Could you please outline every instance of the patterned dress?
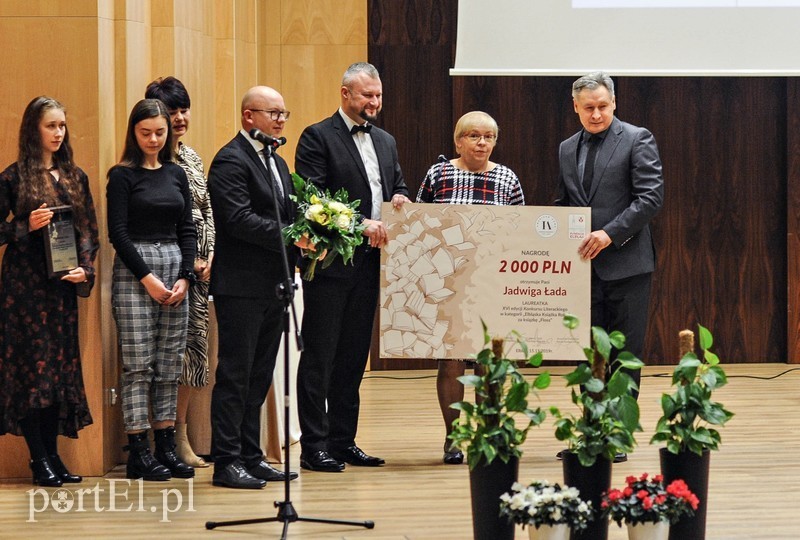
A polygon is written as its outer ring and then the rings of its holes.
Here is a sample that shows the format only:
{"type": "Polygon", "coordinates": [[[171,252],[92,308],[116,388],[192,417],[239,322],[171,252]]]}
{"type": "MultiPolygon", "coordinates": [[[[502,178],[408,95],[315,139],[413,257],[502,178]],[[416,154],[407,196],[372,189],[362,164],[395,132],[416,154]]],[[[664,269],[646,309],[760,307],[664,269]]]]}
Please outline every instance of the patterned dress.
{"type": "MultiPolygon", "coordinates": [[[[95,277],[93,263],[99,246],[94,207],[85,172],[78,170],[78,180],[85,197],[86,211],[81,235],[76,229],[79,265],[86,271],[88,282],[78,289],[76,285],[47,275],[42,229],[28,233],[28,213],[8,220],[16,205],[20,186],[17,164],[12,164],[0,176],[0,245],[7,246],[2,263],[2,282],[0,286],[0,409],[0,434],[10,433],[22,436],[19,421],[28,415],[28,411],[57,405],[59,409],[59,434],[76,439],[78,430],[92,423],[83,383],[78,338],[78,319],[77,290],[86,297],[95,277]]],[[[54,180],[54,187],[60,204],[71,205],[71,199],[62,183],[54,180]]]]}
{"type": "Polygon", "coordinates": [[[518,205],[524,204],[524,197],[519,180],[515,173],[505,166],[497,164],[489,171],[477,173],[457,168],[450,161],[436,164],[431,167],[421,185],[417,197],[417,202],[428,203],[461,204],[518,205]]]}
{"type": "MultiPolygon", "coordinates": [[[[209,316],[208,300],[209,294],[209,282],[198,281],[189,290],[189,321],[186,350],[179,384],[197,387],[207,386],[209,377],[208,356],[208,338],[209,316]]],[[[214,249],[215,230],[206,179],[202,162],[198,154],[191,148],[180,142],[176,161],[183,169],[187,176],[193,199],[192,213],[197,233],[197,257],[206,260],[214,249]]]]}

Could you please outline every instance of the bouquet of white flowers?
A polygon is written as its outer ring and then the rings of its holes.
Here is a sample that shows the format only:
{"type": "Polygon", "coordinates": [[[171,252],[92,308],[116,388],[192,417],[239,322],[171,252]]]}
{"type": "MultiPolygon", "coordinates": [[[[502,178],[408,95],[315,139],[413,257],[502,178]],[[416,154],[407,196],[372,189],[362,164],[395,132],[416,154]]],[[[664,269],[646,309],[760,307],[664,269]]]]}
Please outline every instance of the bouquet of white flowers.
{"type": "Polygon", "coordinates": [[[546,481],[535,481],[526,487],[519,483],[514,483],[511,492],[501,495],[500,516],[507,516],[509,520],[524,526],[529,525],[538,528],[543,525],[550,525],[567,524],[571,529],[576,531],[586,528],[589,521],[593,520],[594,516],[590,500],[585,502],[579,498],[579,492],[576,488],[551,484],[546,481]]]}
{"type": "Polygon", "coordinates": [[[282,230],[285,243],[290,244],[298,242],[313,245],[313,250],[304,250],[303,256],[311,260],[303,276],[307,280],[313,279],[317,261],[322,259],[322,268],[328,267],[335,259],[340,254],[345,264],[351,262],[356,248],[362,244],[364,227],[357,212],[360,200],[348,201],[348,192],[341,188],[332,197],[327,189],[323,193],[312,183],[293,173],[292,177],[295,193],[289,197],[298,204],[295,222],[282,230]]]}

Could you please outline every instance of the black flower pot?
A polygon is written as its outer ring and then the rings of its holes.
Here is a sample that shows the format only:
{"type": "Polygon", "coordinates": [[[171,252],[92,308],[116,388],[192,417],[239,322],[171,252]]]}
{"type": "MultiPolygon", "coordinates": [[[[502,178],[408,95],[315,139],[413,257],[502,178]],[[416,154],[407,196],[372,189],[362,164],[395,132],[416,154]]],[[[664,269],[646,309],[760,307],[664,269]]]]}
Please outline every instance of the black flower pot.
{"type": "Polygon", "coordinates": [[[470,483],[473,523],[474,540],[513,540],[515,533],[515,525],[506,518],[499,515],[500,509],[500,496],[504,493],[510,491],[513,484],[517,481],[519,462],[518,458],[512,457],[507,464],[496,458],[491,464],[485,465],[482,460],[470,473],[470,483]]]}
{"type": "Polygon", "coordinates": [[[699,499],[699,505],[693,517],[682,517],[678,523],[671,525],[669,537],[670,540],[705,540],[710,460],[710,451],[706,449],[701,456],[689,451],[674,454],[661,447],[660,454],[661,471],[666,485],[677,479],[681,479],[685,481],[688,487],[699,499]]]}
{"type": "Polygon", "coordinates": [[[595,517],[589,524],[587,528],[581,531],[571,531],[570,540],[607,540],[609,521],[602,516],[600,508],[603,493],[609,489],[611,484],[612,462],[599,456],[594,465],[587,467],[582,466],[577,455],[570,452],[564,451],[562,460],[564,479],[564,484],[579,490],[581,499],[585,501],[591,501],[595,517]]]}

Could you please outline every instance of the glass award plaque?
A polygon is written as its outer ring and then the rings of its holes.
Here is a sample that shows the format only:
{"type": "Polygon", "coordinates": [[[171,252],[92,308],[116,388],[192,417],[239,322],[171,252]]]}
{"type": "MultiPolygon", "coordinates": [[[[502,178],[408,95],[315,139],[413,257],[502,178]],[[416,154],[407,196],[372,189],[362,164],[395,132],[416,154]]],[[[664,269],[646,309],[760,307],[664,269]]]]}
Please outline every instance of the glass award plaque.
{"type": "Polygon", "coordinates": [[[51,221],[43,230],[44,243],[48,273],[50,277],[62,276],[78,266],[77,244],[74,226],[72,206],[57,206],[48,208],[54,213],[51,221]]]}

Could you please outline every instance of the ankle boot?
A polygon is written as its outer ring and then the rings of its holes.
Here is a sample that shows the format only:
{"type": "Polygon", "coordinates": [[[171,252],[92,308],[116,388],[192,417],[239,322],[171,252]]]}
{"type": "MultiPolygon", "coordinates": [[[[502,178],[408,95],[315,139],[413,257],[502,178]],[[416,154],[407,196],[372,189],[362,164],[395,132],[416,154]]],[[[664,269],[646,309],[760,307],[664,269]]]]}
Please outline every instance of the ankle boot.
{"type": "Polygon", "coordinates": [[[57,476],[60,478],[63,483],[79,483],[83,480],[81,476],[71,474],[66,467],[58,454],[49,454],[48,460],[57,476]]]}
{"type": "Polygon", "coordinates": [[[170,471],[172,476],[178,478],[192,478],[195,474],[194,468],[181,461],[176,453],[175,434],[175,427],[166,427],[168,428],[154,430],[155,448],[155,458],[170,471]]]}
{"type": "Polygon", "coordinates": [[[58,487],[62,486],[62,481],[53,469],[47,458],[39,458],[30,461],[29,465],[32,471],[32,483],[38,485],[48,487],[58,487]]]}
{"type": "Polygon", "coordinates": [[[128,437],[129,444],[122,449],[129,451],[126,472],[126,477],[130,479],[135,479],[142,478],[147,481],[163,481],[171,479],[170,471],[156,460],[151,452],[149,442],[146,431],[136,434],[129,434],[128,437]]]}
{"type": "Polygon", "coordinates": [[[191,446],[187,434],[187,424],[184,423],[175,425],[175,433],[176,451],[179,458],[186,464],[196,468],[204,468],[209,467],[209,464],[202,458],[196,455],[191,446]]]}

